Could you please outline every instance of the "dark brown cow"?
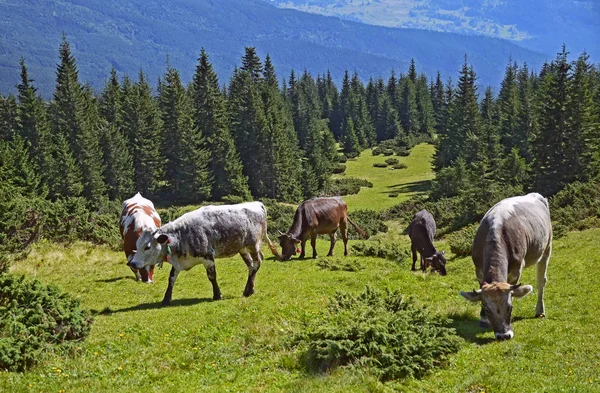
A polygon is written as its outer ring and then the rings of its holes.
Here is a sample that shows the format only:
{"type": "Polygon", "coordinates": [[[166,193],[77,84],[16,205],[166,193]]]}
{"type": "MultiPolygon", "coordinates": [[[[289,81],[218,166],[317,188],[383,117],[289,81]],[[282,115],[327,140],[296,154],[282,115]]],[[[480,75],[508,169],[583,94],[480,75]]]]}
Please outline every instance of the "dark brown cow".
{"type": "Polygon", "coordinates": [[[411,240],[411,247],[413,259],[412,270],[416,270],[417,251],[420,255],[420,266],[423,273],[430,266],[442,275],[446,275],[446,260],[443,250],[440,254],[433,245],[433,240],[436,230],[436,226],[434,218],[427,210],[423,209],[415,214],[411,223],[408,228],[408,234],[411,240]]]}
{"type": "MultiPolygon", "coordinates": [[[[120,223],[120,232],[123,238],[123,247],[127,260],[129,266],[137,250],[136,243],[143,230],[154,231],[161,226],[161,220],[159,215],[156,211],[152,202],[144,197],[138,192],[135,196],[123,202],[120,223]]],[[[136,276],[136,279],[148,283],[153,283],[154,266],[137,269],[130,267],[136,276]]]]}
{"type": "Polygon", "coordinates": [[[317,258],[316,241],[317,235],[324,234],[329,234],[331,241],[330,249],[327,255],[332,257],[336,239],[336,233],[338,228],[340,228],[344,245],[344,255],[348,255],[347,240],[348,221],[363,237],[367,234],[348,218],[346,203],[339,197],[324,197],[320,198],[314,198],[303,202],[296,210],[293,223],[287,233],[280,235],[280,245],[282,248],[282,260],[286,261],[298,252],[297,247],[301,243],[300,257],[301,259],[305,257],[305,247],[307,239],[311,237],[311,244],[313,251],[313,258],[317,258]]]}

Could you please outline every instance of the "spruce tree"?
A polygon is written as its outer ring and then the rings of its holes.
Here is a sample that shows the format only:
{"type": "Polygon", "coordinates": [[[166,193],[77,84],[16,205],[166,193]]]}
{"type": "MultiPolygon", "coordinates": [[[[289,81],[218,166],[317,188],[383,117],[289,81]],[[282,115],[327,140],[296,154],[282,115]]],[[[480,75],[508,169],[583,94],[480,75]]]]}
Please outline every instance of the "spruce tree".
{"type": "Polygon", "coordinates": [[[225,98],[219,88],[218,78],[205,50],[202,48],[194,76],[193,83],[194,100],[193,98],[195,125],[203,134],[205,138],[206,148],[211,154],[209,168],[213,180],[211,192],[211,199],[218,201],[227,196],[237,196],[249,201],[250,195],[247,177],[243,175],[243,166],[232,135],[230,130],[225,98]]]}
{"type": "Polygon", "coordinates": [[[524,152],[524,148],[527,144],[526,137],[519,123],[519,114],[521,111],[521,105],[517,81],[518,69],[517,64],[509,60],[501,86],[498,99],[499,130],[504,148],[506,153],[510,152],[514,147],[524,152]]]}
{"type": "Polygon", "coordinates": [[[343,144],[343,148],[345,153],[359,153],[360,149],[360,145],[354,129],[354,123],[351,116],[348,116],[342,125],[342,130],[344,137],[343,144]]]}
{"type": "Polygon", "coordinates": [[[241,70],[248,72],[253,82],[259,82],[262,76],[263,68],[261,61],[254,47],[245,47],[245,54],[242,58],[242,63],[241,70]]]}
{"type": "Polygon", "coordinates": [[[419,131],[420,135],[428,137],[433,135],[435,128],[435,115],[431,95],[429,94],[428,83],[427,79],[425,75],[420,75],[416,82],[416,97],[419,131]]]}
{"type": "Polygon", "coordinates": [[[163,152],[166,162],[165,179],[169,185],[169,189],[167,193],[171,199],[189,203],[197,203],[207,199],[210,195],[211,187],[211,181],[208,166],[210,154],[204,147],[205,143],[201,133],[194,123],[192,105],[186,90],[181,81],[178,70],[168,66],[162,85],[159,98],[159,105],[161,112],[164,138],[163,152]]]}
{"type": "Polygon", "coordinates": [[[400,103],[399,118],[405,134],[410,135],[417,135],[419,131],[420,127],[418,120],[418,115],[417,100],[415,82],[409,78],[402,76],[399,81],[400,103]]]}
{"type": "Polygon", "coordinates": [[[518,122],[517,128],[521,136],[521,143],[519,146],[520,155],[525,158],[525,159],[528,164],[532,161],[531,150],[531,141],[536,125],[536,119],[534,115],[534,90],[533,81],[531,77],[526,62],[519,70],[517,78],[520,104],[517,123],[518,122]]]}
{"type": "Polygon", "coordinates": [[[0,94],[0,140],[4,140],[7,141],[12,140],[18,131],[18,109],[15,97],[11,95],[4,97],[0,94]]]}
{"type": "Polygon", "coordinates": [[[128,144],[128,140],[124,132],[124,128],[122,118],[122,93],[116,70],[113,68],[109,79],[106,84],[99,101],[101,119],[100,134],[100,144],[102,151],[103,166],[104,170],[103,172],[106,182],[107,192],[110,199],[117,200],[125,199],[134,193],[134,179],[133,160],[131,156],[128,144]]]}

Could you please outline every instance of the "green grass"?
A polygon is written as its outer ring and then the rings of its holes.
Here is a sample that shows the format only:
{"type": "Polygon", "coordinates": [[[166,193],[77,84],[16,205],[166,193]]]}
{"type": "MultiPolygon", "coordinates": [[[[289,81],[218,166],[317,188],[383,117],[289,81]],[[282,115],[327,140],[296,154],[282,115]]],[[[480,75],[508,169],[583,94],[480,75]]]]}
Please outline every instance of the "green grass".
{"type": "MultiPolygon", "coordinates": [[[[138,392],[142,391],[179,392],[215,391],[220,392],[358,392],[372,391],[441,392],[600,392],[600,341],[598,335],[600,296],[596,296],[600,280],[595,271],[600,253],[600,229],[572,233],[554,243],[554,252],[549,266],[546,302],[547,319],[534,319],[536,294],[515,301],[513,310],[515,339],[505,342],[495,342],[492,331],[478,328],[478,307],[461,298],[457,292],[473,288],[476,284],[473,266],[469,258],[449,258],[447,276],[411,272],[409,260],[399,264],[388,260],[342,255],[342,243],[338,241],[335,258],[325,258],[329,242],[319,240],[318,245],[321,260],[330,260],[329,265],[357,264],[363,268],[352,271],[325,269],[312,259],[279,263],[268,257],[256,278],[256,294],[249,298],[242,297],[247,271],[240,257],[217,260],[217,275],[225,300],[213,302],[211,286],[201,265],[180,275],[174,289],[173,307],[161,308],[160,303],[167,284],[169,266],[156,271],[156,285],[135,282],[122,253],[80,242],[68,247],[46,242],[35,245],[29,257],[13,266],[12,272],[55,283],[82,301],[84,307],[98,311],[90,338],[81,343],[76,355],[53,354],[27,373],[0,373],[0,392],[138,392]],[[420,380],[411,379],[380,383],[365,369],[340,368],[327,375],[311,375],[298,366],[298,354],[284,347],[283,343],[290,333],[323,312],[327,299],[338,290],[360,293],[367,284],[380,288],[397,288],[434,312],[451,317],[458,332],[465,340],[463,347],[451,360],[448,368],[440,369],[420,380]]],[[[410,239],[393,229],[386,237],[408,248],[410,239]]],[[[522,283],[535,285],[535,269],[524,270],[522,283]]],[[[387,202],[387,194],[375,194],[372,204],[387,202]]],[[[352,164],[363,165],[362,160],[373,160],[367,155],[352,164]]],[[[449,250],[442,242],[437,248],[449,250]]],[[[382,190],[374,178],[368,178],[382,190]]],[[[427,150],[427,145],[416,149],[427,150]]]]}
{"type": "Polygon", "coordinates": [[[410,155],[406,157],[392,157],[407,165],[407,169],[377,168],[372,166],[374,162],[383,162],[389,158],[383,155],[373,156],[370,149],[363,151],[358,159],[347,161],[345,175],[335,175],[339,178],[346,176],[367,179],[373,183],[373,188],[362,188],[358,194],[342,197],[347,202],[349,210],[365,209],[384,210],[414,196],[427,191],[434,176],[431,166],[431,162],[434,150],[433,145],[419,144],[413,148],[410,155]],[[398,193],[398,197],[390,197],[388,195],[398,193]]]}

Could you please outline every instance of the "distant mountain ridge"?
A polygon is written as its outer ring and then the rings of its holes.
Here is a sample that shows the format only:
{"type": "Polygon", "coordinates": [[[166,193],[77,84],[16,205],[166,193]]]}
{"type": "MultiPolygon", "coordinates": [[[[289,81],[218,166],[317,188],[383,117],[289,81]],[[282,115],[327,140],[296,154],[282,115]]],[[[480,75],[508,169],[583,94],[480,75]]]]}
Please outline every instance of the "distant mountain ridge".
{"type": "Polygon", "coordinates": [[[553,57],[522,48],[508,41],[478,36],[468,36],[415,29],[400,29],[375,26],[275,7],[262,0],[50,0],[0,0],[0,89],[1,93],[14,92],[19,76],[18,59],[24,56],[36,85],[47,98],[53,91],[59,44],[64,31],[78,62],[81,80],[89,82],[96,89],[101,89],[113,65],[121,75],[125,73],[135,78],[140,69],[144,70],[154,83],[164,72],[167,62],[179,69],[184,81],[190,81],[200,49],[205,47],[223,83],[227,82],[246,46],[255,46],[261,58],[270,53],[278,74],[287,76],[292,68],[300,73],[305,69],[314,74],[331,71],[336,80],[341,80],[344,70],[357,71],[365,80],[372,76],[389,76],[391,70],[406,72],[411,58],[415,59],[419,71],[433,77],[438,69],[446,76],[455,77],[466,53],[478,73],[480,83],[498,85],[509,57],[520,62],[527,61],[531,68],[539,67],[543,61],[553,57]]]}
{"type": "Polygon", "coordinates": [[[564,42],[572,50],[578,53],[584,50],[596,55],[600,47],[600,1],[594,0],[404,0],[263,0],[283,8],[289,8],[382,26],[426,29],[443,32],[451,32],[463,34],[477,34],[513,40],[525,47],[547,53],[555,53],[557,46],[564,42]]]}

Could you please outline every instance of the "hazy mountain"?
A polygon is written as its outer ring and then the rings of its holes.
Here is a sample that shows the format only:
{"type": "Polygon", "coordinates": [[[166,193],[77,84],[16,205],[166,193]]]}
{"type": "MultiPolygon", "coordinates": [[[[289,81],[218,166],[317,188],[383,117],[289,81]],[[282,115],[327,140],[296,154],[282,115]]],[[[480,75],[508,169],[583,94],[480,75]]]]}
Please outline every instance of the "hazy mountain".
{"type": "Polygon", "coordinates": [[[438,31],[468,34],[481,34],[489,36],[514,40],[531,49],[547,53],[555,53],[559,45],[564,42],[570,50],[579,53],[585,49],[593,54],[597,54],[600,47],[600,1],[594,0],[407,0],[264,0],[282,7],[290,8],[383,26],[426,29],[438,31]]]}
{"type": "MultiPolygon", "coordinates": [[[[526,61],[534,68],[550,57],[522,48],[506,40],[411,29],[388,28],[346,21],[336,18],[278,8],[261,0],[0,0],[0,92],[14,92],[19,78],[18,59],[24,55],[30,68],[30,75],[46,97],[53,91],[59,44],[64,31],[78,62],[81,78],[99,89],[108,76],[111,67],[135,77],[141,68],[155,81],[164,72],[167,62],[180,70],[184,80],[190,81],[201,46],[206,48],[224,84],[244,51],[244,46],[256,46],[260,56],[270,53],[279,75],[288,75],[292,67],[301,72],[306,68],[313,74],[323,73],[330,69],[336,80],[340,80],[345,69],[355,70],[364,78],[380,75],[387,77],[393,67],[399,72],[406,72],[411,57],[415,58],[419,71],[432,75],[439,69],[446,76],[455,77],[466,53],[478,73],[481,83],[498,84],[509,56],[518,61],[526,61]]],[[[558,41],[555,52],[561,47],[558,41]]]]}

